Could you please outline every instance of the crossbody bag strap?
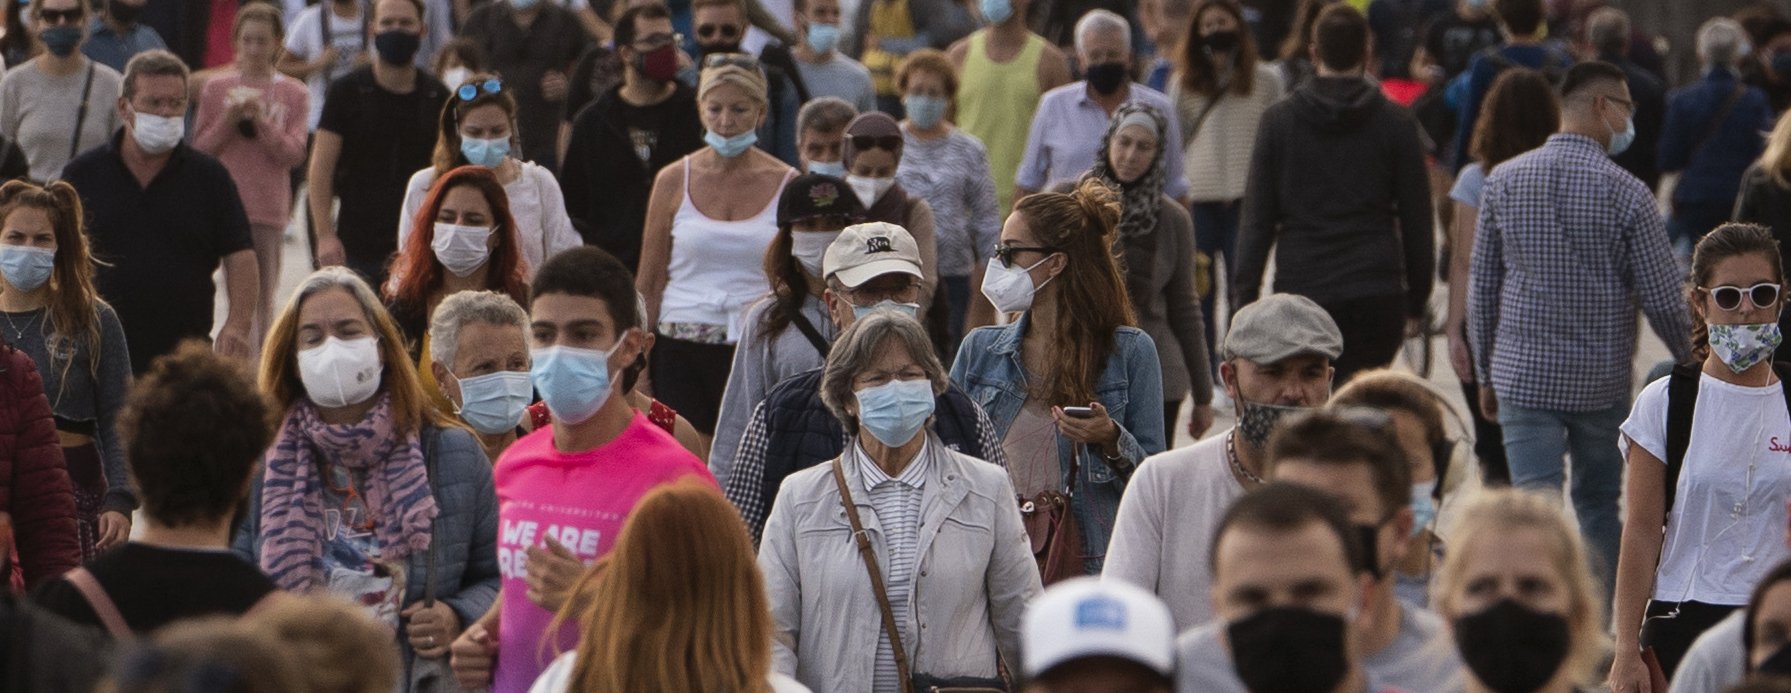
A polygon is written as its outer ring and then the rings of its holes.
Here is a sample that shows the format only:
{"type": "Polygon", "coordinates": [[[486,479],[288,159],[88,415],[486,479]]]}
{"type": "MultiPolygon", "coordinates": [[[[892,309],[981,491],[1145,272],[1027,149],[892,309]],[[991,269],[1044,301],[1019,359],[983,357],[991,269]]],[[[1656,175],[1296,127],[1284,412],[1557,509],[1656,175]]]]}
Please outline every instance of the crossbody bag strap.
{"type": "Polygon", "coordinates": [[[791,322],[807,339],[819,353],[824,361],[830,353],[830,345],[819,332],[815,325],[798,308],[792,315],[791,322]]]}
{"type": "Polygon", "coordinates": [[[102,624],[113,638],[119,640],[133,639],[134,635],[115,603],[99,583],[94,575],[84,567],[77,567],[63,576],[86,600],[102,624]]]}
{"type": "MultiPolygon", "coordinates": [[[[438,560],[438,538],[437,526],[440,520],[439,511],[436,518],[432,519],[430,527],[431,536],[426,554],[425,569],[424,604],[425,608],[434,607],[436,600],[436,591],[433,578],[438,560]]],[[[437,471],[433,440],[439,429],[430,428],[419,428],[420,447],[424,457],[427,480],[431,495],[439,499],[439,488],[437,484],[437,471]]]]}
{"type": "Polygon", "coordinates": [[[881,575],[881,571],[844,477],[841,458],[837,457],[832,461],[833,476],[838,487],[841,502],[852,530],[853,536],[869,577],[880,611],[884,631],[889,638],[898,675],[904,693],[913,693],[907,657],[881,575]]]}
{"type": "Polygon", "coordinates": [[[69,159],[71,161],[78,155],[82,131],[88,113],[91,90],[94,78],[95,69],[93,61],[89,60],[81,99],[74,125],[73,134],[71,141],[69,159]]]}
{"type": "Polygon", "coordinates": [[[1722,106],[1708,125],[1705,131],[1691,150],[1688,160],[1697,158],[1712,139],[1722,130],[1723,126],[1729,118],[1738,102],[1745,94],[1747,87],[1744,83],[1738,82],[1730,92],[1722,106]]]}

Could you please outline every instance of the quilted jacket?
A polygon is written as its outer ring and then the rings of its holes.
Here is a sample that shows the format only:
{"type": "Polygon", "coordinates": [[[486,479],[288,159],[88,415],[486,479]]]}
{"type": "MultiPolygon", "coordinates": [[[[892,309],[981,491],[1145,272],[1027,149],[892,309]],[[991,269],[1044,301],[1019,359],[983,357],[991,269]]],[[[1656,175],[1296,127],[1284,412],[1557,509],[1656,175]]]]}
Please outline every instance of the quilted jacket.
{"type": "Polygon", "coordinates": [[[40,375],[30,358],[24,352],[0,343],[0,512],[10,513],[23,578],[28,587],[77,567],[80,561],[73,492],[40,375]]]}

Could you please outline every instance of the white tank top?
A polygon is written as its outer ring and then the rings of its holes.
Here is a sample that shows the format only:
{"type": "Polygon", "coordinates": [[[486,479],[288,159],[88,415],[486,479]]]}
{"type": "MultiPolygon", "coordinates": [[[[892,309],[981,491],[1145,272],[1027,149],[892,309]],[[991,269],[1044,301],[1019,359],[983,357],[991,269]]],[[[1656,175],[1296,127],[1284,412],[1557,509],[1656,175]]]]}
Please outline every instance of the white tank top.
{"type": "MultiPolygon", "coordinates": [[[[684,196],[672,223],[672,247],[668,270],[668,280],[661,303],[659,318],[661,323],[689,323],[727,327],[727,343],[735,343],[745,307],[771,289],[762,267],[764,254],[777,232],[776,211],[782,190],[782,184],[759,213],[744,220],[726,221],[712,218],[702,213],[693,203],[689,188],[690,162],[688,156],[684,160],[684,196]]],[[[784,175],[785,184],[793,172],[784,175]]]]}

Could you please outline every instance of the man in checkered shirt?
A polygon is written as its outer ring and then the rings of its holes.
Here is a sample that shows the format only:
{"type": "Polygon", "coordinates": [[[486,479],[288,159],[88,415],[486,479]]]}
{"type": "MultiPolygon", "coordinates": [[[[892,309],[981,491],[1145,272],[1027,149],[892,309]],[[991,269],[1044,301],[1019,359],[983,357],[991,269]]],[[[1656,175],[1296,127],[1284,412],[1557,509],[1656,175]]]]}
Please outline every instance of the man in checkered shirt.
{"type": "Polygon", "coordinates": [[[1617,443],[1618,427],[1628,413],[1637,330],[1636,304],[1679,362],[1690,360],[1688,312],[1680,292],[1681,275],[1673,259],[1655,199],[1646,186],[1609,159],[1633,141],[1633,105],[1623,71],[1607,63],[1593,62],[1572,67],[1563,81],[1562,128],[1541,147],[1496,167],[1487,179],[1473,251],[1469,285],[1468,326],[1483,410],[1502,425],[1513,485],[1559,490],[1563,483],[1562,454],[1571,452],[1574,506],[1584,537],[1602,559],[1607,588],[1616,563],[1621,529],[1618,508],[1623,462],[1617,443]]]}

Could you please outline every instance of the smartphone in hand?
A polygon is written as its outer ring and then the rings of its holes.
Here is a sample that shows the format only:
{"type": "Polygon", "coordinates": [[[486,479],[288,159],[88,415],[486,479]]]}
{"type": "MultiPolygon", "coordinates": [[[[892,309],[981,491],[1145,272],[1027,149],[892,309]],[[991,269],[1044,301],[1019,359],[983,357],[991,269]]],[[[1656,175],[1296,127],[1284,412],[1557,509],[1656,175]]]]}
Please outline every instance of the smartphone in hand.
{"type": "Polygon", "coordinates": [[[1095,417],[1095,412],[1091,407],[1081,406],[1066,406],[1061,409],[1067,417],[1082,419],[1089,419],[1095,417]]]}

